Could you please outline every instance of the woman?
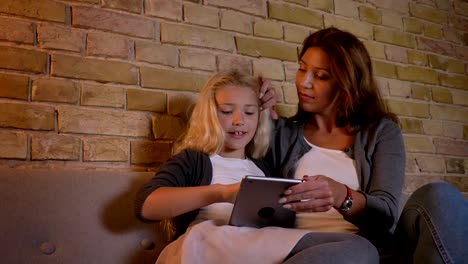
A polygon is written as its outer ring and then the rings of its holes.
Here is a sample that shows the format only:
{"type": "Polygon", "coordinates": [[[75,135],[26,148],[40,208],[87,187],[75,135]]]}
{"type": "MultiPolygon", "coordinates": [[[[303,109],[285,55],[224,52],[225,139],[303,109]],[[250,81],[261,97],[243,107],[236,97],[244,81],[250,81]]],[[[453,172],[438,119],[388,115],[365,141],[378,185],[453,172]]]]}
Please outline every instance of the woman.
{"type": "MultiPolygon", "coordinates": [[[[281,119],[277,121],[274,139],[266,159],[279,173],[276,177],[299,178],[305,181],[288,189],[280,201],[285,207],[297,212],[297,227],[321,232],[305,235],[295,248],[308,247],[304,255],[315,256],[317,251],[323,252],[323,245],[320,241],[316,243],[318,235],[354,233],[358,233],[375,242],[390,234],[397,222],[399,213],[398,206],[404,179],[405,153],[402,134],[395,116],[386,110],[373,77],[370,56],[361,41],[351,34],[334,28],[328,28],[316,32],[305,39],[300,56],[299,68],[296,75],[296,86],[299,99],[298,113],[288,120],[281,119]]],[[[348,251],[343,247],[335,248],[331,246],[327,249],[330,255],[337,251],[348,251]]],[[[349,254],[365,254],[354,249],[349,254]]]]}
{"type": "MultiPolygon", "coordinates": [[[[399,220],[399,201],[404,180],[405,152],[402,135],[396,116],[386,110],[373,77],[370,57],[364,45],[352,34],[332,27],[315,32],[305,39],[296,76],[296,84],[299,100],[298,113],[290,119],[277,121],[274,141],[266,159],[275,167],[279,177],[303,178],[304,182],[288,189],[280,203],[298,213],[298,227],[322,232],[305,235],[294,248],[291,254],[305,248],[301,253],[304,261],[318,255],[325,258],[327,251],[323,249],[323,241],[318,239],[324,234],[357,233],[369,239],[383,251],[394,241],[399,252],[390,252],[399,256],[399,262],[410,263],[468,263],[468,249],[462,245],[468,234],[466,222],[468,215],[468,201],[452,186],[445,183],[434,183],[423,186],[414,192],[407,202],[399,220]],[[397,237],[393,237],[395,226],[397,237]]],[[[333,256],[333,250],[354,252],[341,246],[327,252],[333,256]]],[[[361,250],[353,254],[363,254],[361,250]]]]}

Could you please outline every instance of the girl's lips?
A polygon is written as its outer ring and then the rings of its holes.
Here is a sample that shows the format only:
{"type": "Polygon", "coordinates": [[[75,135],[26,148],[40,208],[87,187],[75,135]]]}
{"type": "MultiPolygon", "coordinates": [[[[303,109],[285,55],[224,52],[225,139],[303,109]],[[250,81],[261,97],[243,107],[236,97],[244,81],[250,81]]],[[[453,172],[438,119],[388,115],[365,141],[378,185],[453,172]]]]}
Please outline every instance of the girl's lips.
{"type": "Polygon", "coordinates": [[[241,131],[235,131],[233,132],[228,132],[228,135],[229,133],[231,137],[236,138],[240,138],[245,137],[243,136],[247,134],[247,132],[241,131]]]}

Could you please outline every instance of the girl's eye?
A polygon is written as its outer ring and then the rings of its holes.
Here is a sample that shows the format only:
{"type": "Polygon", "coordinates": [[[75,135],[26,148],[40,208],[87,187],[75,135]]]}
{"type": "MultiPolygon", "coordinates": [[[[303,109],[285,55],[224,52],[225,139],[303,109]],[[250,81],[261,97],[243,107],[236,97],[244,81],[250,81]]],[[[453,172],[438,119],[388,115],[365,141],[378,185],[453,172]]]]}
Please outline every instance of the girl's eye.
{"type": "Polygon", "coordinates": [[[232,113],[232,111],[220,110],[221,113],[225,115],[233,114],[232,113]]]}
{"type": "Polygon", "coordinates": [[[246,115],[253,115],[256,113],[254,112],[245,112],[246,115]]]}
{"type": "Polygon", "coordinates": [[[321,80],[328,80],[329,78],[329,76],[324,74],[317,74],[316,77],[321,80]]]}

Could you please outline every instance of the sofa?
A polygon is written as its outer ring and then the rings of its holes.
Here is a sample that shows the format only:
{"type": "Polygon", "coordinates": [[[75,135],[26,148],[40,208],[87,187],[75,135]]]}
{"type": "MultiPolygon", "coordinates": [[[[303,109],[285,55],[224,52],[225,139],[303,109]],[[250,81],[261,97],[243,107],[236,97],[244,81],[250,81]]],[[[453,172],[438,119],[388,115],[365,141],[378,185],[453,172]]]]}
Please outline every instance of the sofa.
{"type": "MultiPolygon", "coordinates": [[[[45,169],[28,169],[0,168],[0,259],[0,263],[11,264],[59,264],[94,264],[137,264],[154,263],[158,255],[167,242],[165,237],[158,223],[143,223],[134,216],[134,200],[138,188],[152,176],[154,172],[133,172],[59,169],[55,170],[45,169]]],[[[385,253],[381,258],[381,263],[394,263],[392,254],[385,253]]],[[[406,201],[407,196],[403,195],[402,204],[406,201]]]]}
{"type": "Polygon", "coordinates": [[[157,223],[145,223],[138,221],[134,215],[134,196],[140,185],[154,175],[150,172],[126,172],[86,170],[59,170],[0,168],[0,242],[0,262],[7,264],[45,263],[86,264],[98,263],[103,264],[134,264],[154,263],[160,251],[165,245],[165,239],[157,223]]]}

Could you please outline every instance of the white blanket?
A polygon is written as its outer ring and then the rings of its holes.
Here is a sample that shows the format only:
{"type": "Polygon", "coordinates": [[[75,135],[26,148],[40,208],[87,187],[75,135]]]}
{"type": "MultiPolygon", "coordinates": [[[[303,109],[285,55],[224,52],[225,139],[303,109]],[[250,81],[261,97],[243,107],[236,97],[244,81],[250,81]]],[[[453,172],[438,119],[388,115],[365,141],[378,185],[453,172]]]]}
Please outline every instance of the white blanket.
{"type": "Polygon", "coordinates": [[[228,225],[224,225],[223,221],[209,220],[197,224],[190,227],[185,234],[164,248],[155,264],[209,264],[213,263],[232,264],[243,264],[247,263],[266,264],[271,264],[282,263],[284,259],[296,244],[308,230],[294,229],[289,229],[277,227],[254,228],[246,227],[236,227],[228,225]]]}

